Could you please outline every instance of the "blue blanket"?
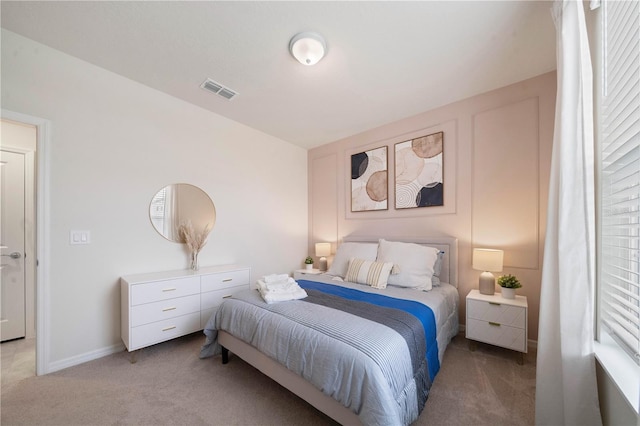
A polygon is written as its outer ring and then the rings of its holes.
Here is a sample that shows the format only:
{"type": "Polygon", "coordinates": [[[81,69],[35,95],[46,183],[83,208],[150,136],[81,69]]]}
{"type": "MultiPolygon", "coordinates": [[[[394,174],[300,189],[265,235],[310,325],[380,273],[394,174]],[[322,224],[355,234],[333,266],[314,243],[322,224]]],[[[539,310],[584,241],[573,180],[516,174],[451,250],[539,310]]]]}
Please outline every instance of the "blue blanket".
{"type": "Polygon", "coordinates": [[[311,281],[303,280],[299,280],[298,284],[306,290],[314,290],[351,300],[368,303],[382,307],[401,310],[410,314],[417,318],[423,326],[425,335],[426,345],[426,351],[425,355],[427,363],[430,381],[432,382],[440,368],[438,356],[438,347],[436,339],[436,326],[435,317],[432,310],[427,306],[416,301],[394,298],[387,296],[365,292],[334,285],[311,281]]]}

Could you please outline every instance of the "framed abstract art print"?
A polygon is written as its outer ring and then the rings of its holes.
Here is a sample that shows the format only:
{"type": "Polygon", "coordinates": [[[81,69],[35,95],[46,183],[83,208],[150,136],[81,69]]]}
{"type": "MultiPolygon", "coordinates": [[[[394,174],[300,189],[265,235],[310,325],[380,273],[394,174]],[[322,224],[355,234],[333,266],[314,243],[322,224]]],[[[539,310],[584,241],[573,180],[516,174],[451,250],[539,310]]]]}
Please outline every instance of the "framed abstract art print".
{"type": "Polygon", "coordinates": [[[443,160],[444,132],[439,132],[395,144],[395,209],[402,209],[437,206],[444,206],[443,160]]]}
{"type": "Polygon", "coordinates": [[[382,147],[358,153],[351,155],[351,211],[354,212],[384,210],[388,210],[388,177],[387,146],[382,147]]]}

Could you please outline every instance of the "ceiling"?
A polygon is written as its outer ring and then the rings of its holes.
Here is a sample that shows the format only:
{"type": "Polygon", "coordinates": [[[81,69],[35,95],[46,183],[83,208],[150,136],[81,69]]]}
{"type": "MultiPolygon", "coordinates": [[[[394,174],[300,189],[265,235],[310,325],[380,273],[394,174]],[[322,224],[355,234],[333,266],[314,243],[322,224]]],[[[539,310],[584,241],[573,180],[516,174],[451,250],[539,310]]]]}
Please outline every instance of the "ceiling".
{"type": "Polygon", "coordinates": [[[1,23],[4,28],[298,146],[310,148],[324,144],[459,100],[532,77],[555,69],[555,32],[550,11],[551,3],[546,1],[510,1],[334,2],[210,1],[182,2],[87,1],[83,2],[53,1],[38,2],[2,0],[1,5],[1,23]],[[329,47],[326,56],[315,67],[302,66],[291,57],[288,50],[289,41],[296,33],[312,30],[323,35],[329,47]],[[237,92],[238,96],[230,101],[199,88],[207,77],[237,92]]]}

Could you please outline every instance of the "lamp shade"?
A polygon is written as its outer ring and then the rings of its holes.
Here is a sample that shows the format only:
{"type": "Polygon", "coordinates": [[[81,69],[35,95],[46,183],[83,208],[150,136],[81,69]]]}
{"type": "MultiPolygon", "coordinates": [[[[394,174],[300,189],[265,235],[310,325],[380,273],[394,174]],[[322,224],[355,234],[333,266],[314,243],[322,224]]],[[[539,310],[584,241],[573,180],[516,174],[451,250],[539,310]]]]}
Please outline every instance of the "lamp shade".
{"type": "Polygon", "coordinates": [[[503,271],[503,250],[475,248],[473,252],[472,267],[476,270],[495,272],[503,271]]]}
{"type": "Polygon", "coordinates": [[[329,243],[316,243],[315,246],[315,252],[316,256],[321,257],[323,257],[330,256],[331,252],[331,244],[329,243]]]}
{"type": "Polygon", "coordinates": [[[289,47],[291,55],[303,65],[314,65],[322,59],[326,50],[326,43],[321,35],[313,32],[304,32],[296,35],[291,39],[289,47]]]}

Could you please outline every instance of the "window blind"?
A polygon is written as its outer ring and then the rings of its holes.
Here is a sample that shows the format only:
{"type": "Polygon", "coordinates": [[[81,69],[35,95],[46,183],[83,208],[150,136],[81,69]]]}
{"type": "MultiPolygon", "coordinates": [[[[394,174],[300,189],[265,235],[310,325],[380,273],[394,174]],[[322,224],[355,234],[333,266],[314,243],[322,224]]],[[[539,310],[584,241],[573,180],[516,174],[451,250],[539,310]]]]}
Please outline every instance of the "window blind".
{"type": "Polygon", "coordinates": [[[602,130],[600,183],[601,187],[600,224],[601,266],[599,295],[600,323],[621,347],[631,354],[636,363],[640,363],[640,171],[640,1],[603,1],[603,85],[601,117],[602,130]]]}

